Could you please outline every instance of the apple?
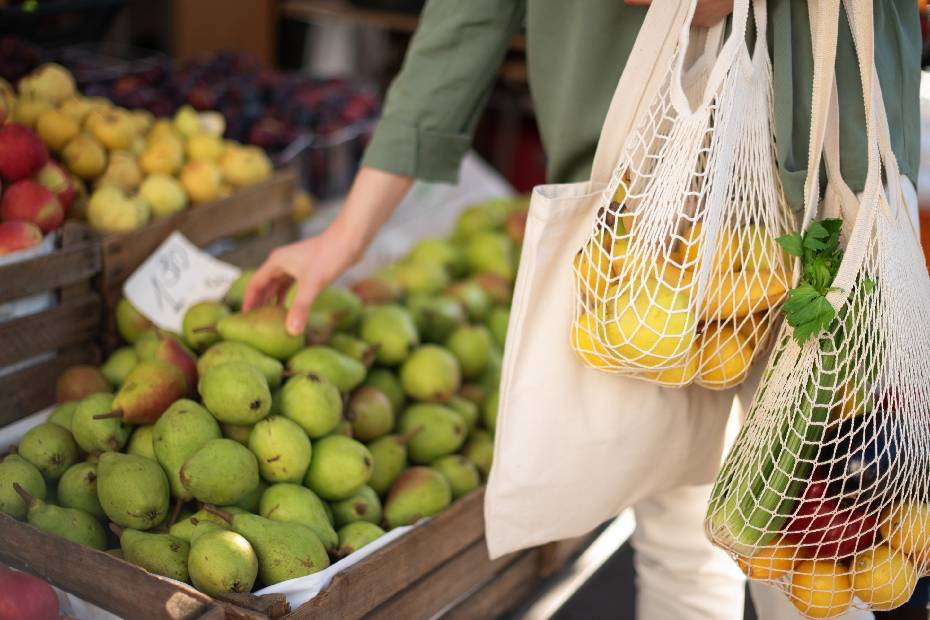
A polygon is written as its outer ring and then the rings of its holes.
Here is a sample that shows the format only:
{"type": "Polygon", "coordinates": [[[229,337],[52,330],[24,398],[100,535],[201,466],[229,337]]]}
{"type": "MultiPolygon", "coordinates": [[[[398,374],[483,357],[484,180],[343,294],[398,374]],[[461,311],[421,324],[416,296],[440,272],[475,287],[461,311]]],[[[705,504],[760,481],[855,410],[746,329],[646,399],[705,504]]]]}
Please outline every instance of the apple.
{"type": "Polygon", "coordinates": [[[5,221],[24,221],[34,223],[45,233],[55,229],[61,224],[64,217],[64,211],[56,196],[46,187],[31,179],[24,179],[15,183],[8,188],[0,199],[0,217],[5,221]]]}
{"type": "Polygon", "coordinates": [[[43,237],[40,229],[32,223],[17,221],[10,222],[0,222],[0,256],[27,249],[35,246],[41,243],[43,237]]]}
{"type": "Polygon", "coordinates": [[[0,127],[0,176],[8,181],[13,182],[30,177],[43,167],[48,160],[48,153],[47,148],[40,138],[29,128],[17,123],[6,123],[0,127]]]}
{"type": "Polygon", "coordinates": [[[25,573],[4,568],[0,568],[0,618],[10,618],[34,620],[58,620],[60,611],[58,598],[55,592],[47,582],[35,576],[25,573]]]}
{"type": "Polygon", "coordinates": [[[61,165],[54,161],[50,160],[37,174],[35,178],[39,183],[54,193],[65,212],[67,213],[73,203],[75,195],[75,189],[72,177],[61,165]]]}

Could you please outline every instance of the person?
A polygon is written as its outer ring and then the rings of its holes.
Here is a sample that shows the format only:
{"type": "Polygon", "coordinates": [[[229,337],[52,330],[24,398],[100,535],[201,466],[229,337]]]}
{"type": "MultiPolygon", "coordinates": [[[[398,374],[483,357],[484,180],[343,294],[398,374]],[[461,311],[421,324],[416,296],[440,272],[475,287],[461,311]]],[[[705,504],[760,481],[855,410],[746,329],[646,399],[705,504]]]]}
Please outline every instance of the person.
{"type": "MultiPolygon", "coordinates": [[[[606,110],[649,5],[649,0],[588,0],[582,3],[559,0],[427,0],[401,70],[388,91],[382,117],[339,215],[322,234],[276,249],[252,277],[243,303],[246,310],[276,299],[295,281],[298,289],[287,317],[287,329],[295,335],[303,330],[315,296],[358,259],[416,179],[453,182],[512,37],[525,26],[529,84],[547,160],[548,182],[569,182],[587,179],[606,110]]],[[[637,616],[650,620],[742,619],[744,585],[736,565],[708,543],[702,527],[709,486],[679,488],[635,505],[637,528],[632,538],[637,576],[637,616]]],[[[768,0],[768,42],[773,65],[776,146],[782,183],[792,208],[800,209],[806,172],[810,113],[812,60],[806,0],[768,0]]],[[[892,145],[903,174],[915,183],[919,161],[918,97],[921,43],[916,3],[912,0],[874,0],[877,66],[891,128],[892,145]]],[[[861,92],[849,26],[841,21],[836,69],[840,98],[841,169],[852,190],[862,191],[866,166],[861,97],[842,98],[842,92],[861,92]]],[[[800,618],[781,593],[753,583],[752,594],[762,620],[800,618]]],[[[729,16],[733,0],[698,0],[692,25],[709,26],[729,16]]],[[[871,618],[868,612],[850,611],[844,618],[871,618]]]]}

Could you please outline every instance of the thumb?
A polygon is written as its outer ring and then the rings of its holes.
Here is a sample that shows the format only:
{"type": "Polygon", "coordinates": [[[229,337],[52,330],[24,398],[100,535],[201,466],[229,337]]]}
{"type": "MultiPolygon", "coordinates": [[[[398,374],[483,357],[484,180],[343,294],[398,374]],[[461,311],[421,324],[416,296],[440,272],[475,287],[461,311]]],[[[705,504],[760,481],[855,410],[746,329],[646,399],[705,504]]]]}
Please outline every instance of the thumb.
{"type": "Polygon", "coordinates": [[[296,294],[286,318],[286,325],[288,333],[295,336],[303,332],[305,327],[310,309],[315,299],[319,292],[319,286],[315,281],[307,279],[303,279],[298,282],[298,288],[296,294]]]}

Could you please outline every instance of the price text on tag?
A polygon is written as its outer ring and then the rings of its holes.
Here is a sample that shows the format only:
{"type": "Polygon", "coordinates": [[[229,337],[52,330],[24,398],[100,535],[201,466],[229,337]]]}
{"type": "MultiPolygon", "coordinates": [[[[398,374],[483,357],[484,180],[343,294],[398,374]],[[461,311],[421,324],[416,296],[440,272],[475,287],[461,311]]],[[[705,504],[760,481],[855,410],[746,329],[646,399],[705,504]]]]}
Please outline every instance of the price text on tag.
{"type": "Polygon", "coordinates": [[[159,247],[126,281],[123,288],[124,295],[137,309],[157,326],[180,334],[184,314],[191,305],[201,301],[219,299],[241,272],[238,268],[217,259],[199,249],[176,230],[159,247]]]}

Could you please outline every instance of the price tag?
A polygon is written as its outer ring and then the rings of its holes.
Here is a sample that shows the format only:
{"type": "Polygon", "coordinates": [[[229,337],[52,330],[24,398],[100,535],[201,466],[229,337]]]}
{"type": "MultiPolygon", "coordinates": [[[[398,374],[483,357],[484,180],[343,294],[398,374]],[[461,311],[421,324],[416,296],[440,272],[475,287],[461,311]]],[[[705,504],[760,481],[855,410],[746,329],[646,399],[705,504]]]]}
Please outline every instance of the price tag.
{"type": "Polygon", "coordinates": [[[177,333],[181,331],[183,315],[190,306],[201,301],[219,299],[241,272],[238,268],[217,259],[202,251],[176,230],[158,248],[127,280],[123,287],[123,294],[138,310],[158,327],[177,333]]]}

